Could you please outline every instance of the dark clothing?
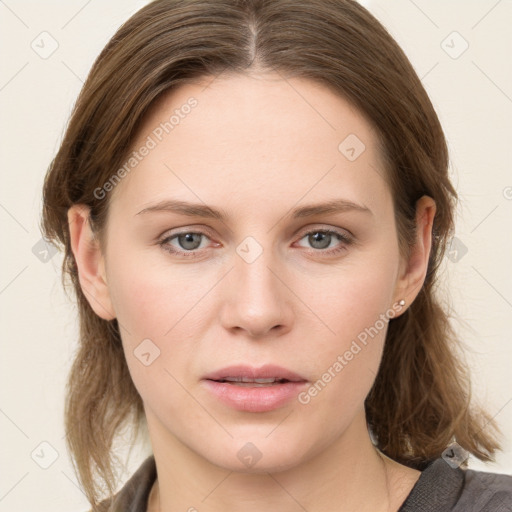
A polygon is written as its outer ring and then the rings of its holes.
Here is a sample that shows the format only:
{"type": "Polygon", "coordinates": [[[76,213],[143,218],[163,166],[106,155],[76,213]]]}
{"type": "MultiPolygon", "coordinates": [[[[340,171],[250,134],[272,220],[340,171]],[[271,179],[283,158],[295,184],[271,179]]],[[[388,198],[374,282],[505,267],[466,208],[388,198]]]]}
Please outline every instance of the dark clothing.
{"type": "MultiPolygon", "coordinates": [[[[410,493],[400,508],[398,512],[512,512],[512,476],[451,467],[443,459],[439,458],[429,463],[423,471],[410,493]]],[[[150,456],[142,465],[114,498],[114,512],[146,512],[148,498],[152,486],[156,478],[156,469],[154,457],[150,456]]]]}

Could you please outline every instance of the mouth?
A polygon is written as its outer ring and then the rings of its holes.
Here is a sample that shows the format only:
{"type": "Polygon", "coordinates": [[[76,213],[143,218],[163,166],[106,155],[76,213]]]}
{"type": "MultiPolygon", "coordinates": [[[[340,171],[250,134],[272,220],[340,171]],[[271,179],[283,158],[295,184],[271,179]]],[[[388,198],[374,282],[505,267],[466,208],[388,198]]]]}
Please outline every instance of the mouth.
{"type": "Polygon", "coordinates": [[[216,382],[220,382],[232,384],[237,386],[246,387],[266,387],[281,384],[292,381],[286,379],[278,378],[257,378],[253,379],[248,377],[227,377],[223,379],[213,380],[216,382]]]}
{"type": "Polygon", "coordinates": [[[218,382],[223,382],[237,385],[268,386],[290,382],[306,382],[306,379],[294,372],[285,368],[278,366],[268,364],[257,368],[243,365],[226,367],[208,374],[202,379],[218,382]]]}
{"type": "Polygon", "coordinates": [[[281,407],[293,400],[302,389],[306,386],[308,381],[301,376],[284,368],[272,365],[266,365],[259,368],[244,366],[235,366],[224,368],[206,375],[202,380],[207,390],[222,403],[238,410],[246,412],[267,412],[281,407]]]}

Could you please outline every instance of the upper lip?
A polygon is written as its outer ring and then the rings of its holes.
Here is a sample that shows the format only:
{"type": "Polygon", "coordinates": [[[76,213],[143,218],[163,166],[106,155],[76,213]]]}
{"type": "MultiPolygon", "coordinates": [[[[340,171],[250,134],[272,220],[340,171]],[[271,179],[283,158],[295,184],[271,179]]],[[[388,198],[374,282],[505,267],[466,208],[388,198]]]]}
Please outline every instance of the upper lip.
{"type": "Polygon", "coordinates": [[[202,378],[205,380],[209,380],[220,381],[228,379],[233,380],[237,380],[245,382],[251,382],[257,379],[269,379],[273,378],[277,380],[285,380],[295,382],[303,382],[307,380],[299,375],[285,368],[278,366],[269,364],[257,368],[249,366],[241,365],[225,367],[207,374],[202,378]]]}

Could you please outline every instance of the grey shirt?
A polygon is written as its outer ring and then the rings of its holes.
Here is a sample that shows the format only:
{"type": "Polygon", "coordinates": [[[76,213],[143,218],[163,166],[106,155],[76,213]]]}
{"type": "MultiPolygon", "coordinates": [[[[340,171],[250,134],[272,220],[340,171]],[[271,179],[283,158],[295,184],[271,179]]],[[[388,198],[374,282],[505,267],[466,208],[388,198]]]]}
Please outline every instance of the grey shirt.
{"type": "MultiPolygon", "coordinates": [[[[419,478],[398,512],[512,512],[512,476],[451,467],[443,459],[439,458],[429,463],[422,472],[419,478]]],[[[114,505],[109,511],[116,512],[146,512],[148,499],[151,488],[156,478],[156,469],[154,457],[148,457],[131,478],[114,498],[114,505]]],[[[108,506],[109,502],[103,502],[105,512],[109,510],[108,506]]]]}

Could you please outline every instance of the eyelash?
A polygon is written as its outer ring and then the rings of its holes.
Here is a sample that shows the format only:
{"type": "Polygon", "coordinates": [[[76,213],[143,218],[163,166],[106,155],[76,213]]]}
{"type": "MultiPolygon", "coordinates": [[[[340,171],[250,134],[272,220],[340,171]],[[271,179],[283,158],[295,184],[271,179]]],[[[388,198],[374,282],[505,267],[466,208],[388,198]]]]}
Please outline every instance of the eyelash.
{"type": "MultiPolygon", "coordinates": [[[[312,252],[317,253],[321,253],[330,256],[336,255],[346,250],[347,246],[351,244],[353,241],[352,237],[332,229],[315,229],[304,233],[299,240],[301,240],[309,235],[319,233],[336,236],[342,244],[334,249],[311,249],[312,252]]],[[[191,234],[202,235],[208,238],[208,234],[200,231],[185,231],[168,236],[159,241],[158,244],[166,251],[173,255],[185,258],[195,258],[201,256],[200,249],[197,249],[189,251],[183,251],[177,250],[170,246],[169,242],[181,235],[191,234]]]]}

